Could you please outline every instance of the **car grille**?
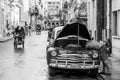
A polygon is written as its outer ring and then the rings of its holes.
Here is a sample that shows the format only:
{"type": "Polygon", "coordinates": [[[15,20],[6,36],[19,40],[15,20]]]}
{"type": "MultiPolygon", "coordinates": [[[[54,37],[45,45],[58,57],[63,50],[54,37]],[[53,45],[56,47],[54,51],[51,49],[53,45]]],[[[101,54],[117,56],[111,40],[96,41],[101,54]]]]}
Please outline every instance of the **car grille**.
{"type": "Polygon", "coordinates": [[[62,64],[67,65],[74,64],[78,64],[82,66],[87,66],[94,65],[98,65],[98,61],[96,60],[92,60],[92,58],[81,58],[75,57],[77,58],[73,57],[68,57],[70,58],[64,57],[57,57],[56,62],[57,60],[57,64],[62,64]]]}
{"type": "Polygon", "coordinates": [[[68,56],[70,57],[64,56],[66,57],[62,56],[58,56],[57,59],[58,60],[62,60],[75,61],[88,60],[92,60],[92,58],[90,57],[85,57],[73,56],[68,56]]]}

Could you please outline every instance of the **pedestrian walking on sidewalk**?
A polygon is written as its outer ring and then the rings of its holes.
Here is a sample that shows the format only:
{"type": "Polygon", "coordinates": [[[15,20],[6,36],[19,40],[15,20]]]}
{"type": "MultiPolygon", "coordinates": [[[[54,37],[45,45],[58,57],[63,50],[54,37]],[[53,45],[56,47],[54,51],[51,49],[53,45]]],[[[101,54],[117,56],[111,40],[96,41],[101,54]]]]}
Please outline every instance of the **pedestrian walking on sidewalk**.
{"type": "Polygon", "coordinates": [[[25,23],[25,27],[24,25],[25,29],[25,34],[28,35],[28,25],[26,21],[25,23]]]}
{"type": "Polygon", "coordinates": [[[112,47],[110,39],[108,39],[106,43],[108,54],[109,52],[108,56],[110,57],[112,52],[112,47]]]}
{"type": "Polygon", "coordinates": [[[31,25],[29,25],[28,30],[28,35],[31,36],[31,25]]]}

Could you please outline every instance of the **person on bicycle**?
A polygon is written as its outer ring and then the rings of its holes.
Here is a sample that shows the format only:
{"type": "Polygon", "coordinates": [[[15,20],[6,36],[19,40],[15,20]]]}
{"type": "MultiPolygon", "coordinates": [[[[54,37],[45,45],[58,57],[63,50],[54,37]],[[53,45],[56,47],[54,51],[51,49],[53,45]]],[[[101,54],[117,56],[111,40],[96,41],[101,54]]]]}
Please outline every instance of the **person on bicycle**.
{"type": "Polygon", "coordinates": [[[36,26],[36,34],[40,32],[41,32],[41,26],[42,25],[38,24],[36,26]]]}
{"type": "Polygon", "coordinates": [[[53,28],[50,28],[48,32],[48,37],[47,41],[49,41],[51,39],[52,35],[53,28]]]}
{"type": "Polygon", "coordinates": [[[28,31],[30,37],[31,35],[31,26],[30,23],[28,29],[29,27],[28,31]]]}
{"type": "Polygon", "coordinates": [[[23,39],[24,41],[25,36],[25,32],[23,27],[21,26],[17,26],[15,29],[15,34],[14,32],[15,41],[18,37],[18,40],[22,41],[23,39]]]}

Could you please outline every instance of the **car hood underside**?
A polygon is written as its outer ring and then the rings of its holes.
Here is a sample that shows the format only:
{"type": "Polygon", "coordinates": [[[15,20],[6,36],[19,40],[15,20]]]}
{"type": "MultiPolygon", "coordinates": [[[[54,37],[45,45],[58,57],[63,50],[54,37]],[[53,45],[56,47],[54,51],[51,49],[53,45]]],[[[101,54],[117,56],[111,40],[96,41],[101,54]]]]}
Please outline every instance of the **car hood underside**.
{"type": "Polygon", "coordinates": [[[71,35],[79,36],[89,40],[91,40],[91,38],[87,29],[85,25],[81,24],[76,22],[76,23],[67,24],[60,33],[57,37],[58,38],[59,38],[71,35]]]}

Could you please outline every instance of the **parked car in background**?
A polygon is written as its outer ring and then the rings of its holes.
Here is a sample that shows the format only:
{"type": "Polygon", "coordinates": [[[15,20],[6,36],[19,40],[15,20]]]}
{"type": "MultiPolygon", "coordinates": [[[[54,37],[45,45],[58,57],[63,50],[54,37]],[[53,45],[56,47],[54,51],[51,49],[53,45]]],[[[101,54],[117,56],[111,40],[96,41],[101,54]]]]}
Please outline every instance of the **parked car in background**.
{"type": "Polygon", "coordinates": [[[72,20],[67,24],[65,26],[60,32],[53,42],[47,47],[47,64],[49,68],[49,74],[52,76],[56,74],[56,71],[62,71],[62,72],[66,71],[73,72],[70,70],[82,71],[86,71],[92,75],[93,76],[97,76],[98,72],[99,64],[100,66],[99,54],[98,50],[94,49],[90,50],[86,48],[86,44],[91,40],[91,38],[88,31],[86,27],[82,22],[77,19],[76,20],[72,20]]]}
{"type": "Polygon", "coordinates": [[[56,38],[60,32],[63,28],[63,26],[59,26],[59,27],[54,28],[52,32],[51,38],[49,42],[50,43],[52,43],[56,38]]]}
{"type": "Polygon", "coordinates": [[[60,27],[57,27],[52,30],[51,29],[48,33],[48,35],[47,42],[48,40],[50,44],[53,40],[54,42],[54,38],[55,40],[57,36],[61,30],[62,30],[63,26],[58,26],[60,27]]]}

